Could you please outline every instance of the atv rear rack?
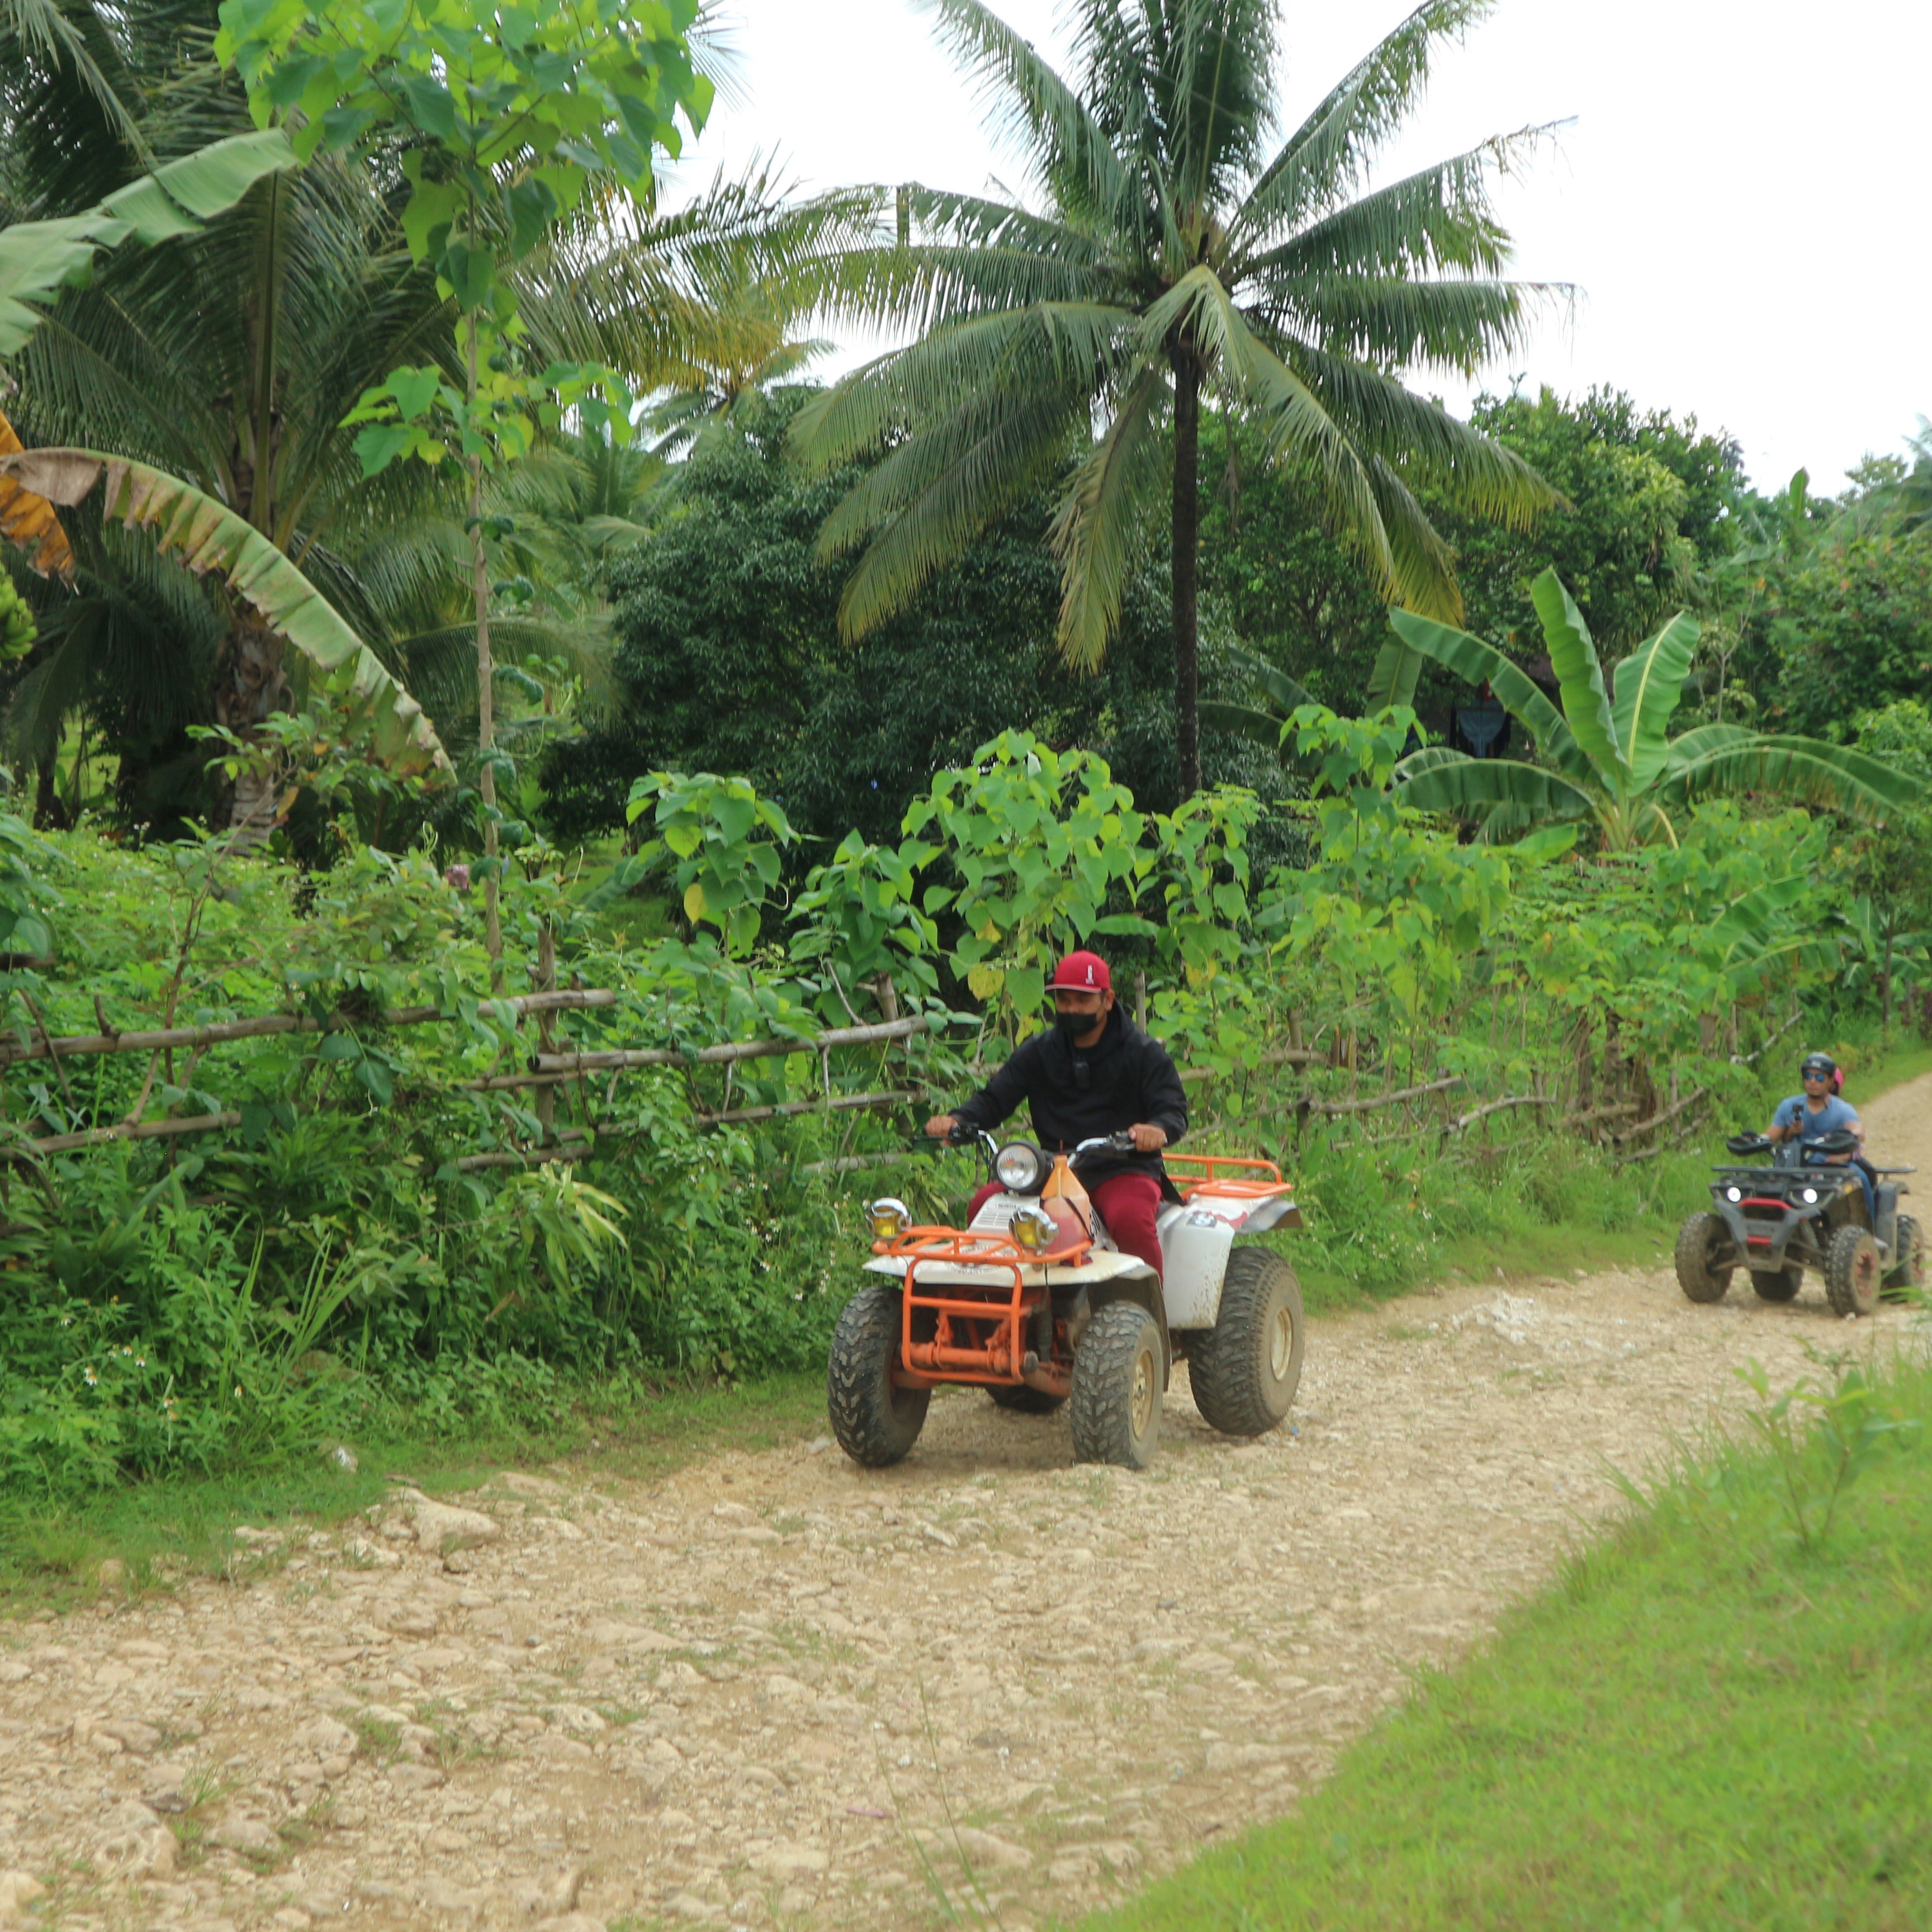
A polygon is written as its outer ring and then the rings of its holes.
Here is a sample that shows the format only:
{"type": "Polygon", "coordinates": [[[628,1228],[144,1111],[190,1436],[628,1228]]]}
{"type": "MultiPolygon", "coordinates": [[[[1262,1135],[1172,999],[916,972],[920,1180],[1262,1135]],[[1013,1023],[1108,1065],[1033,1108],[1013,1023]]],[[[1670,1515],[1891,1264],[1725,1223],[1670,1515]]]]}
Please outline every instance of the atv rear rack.
{"type": "Polygon", "coordinates": [[[1224,1198],[1258,1199],[1285,1193],[1291,1190],[1276,1162],[1252,1158],[1198,1154],[1169,1154],[1163,1158],[1184,1202],[1197,1192],[1205,1191],[1224,1198]]]}

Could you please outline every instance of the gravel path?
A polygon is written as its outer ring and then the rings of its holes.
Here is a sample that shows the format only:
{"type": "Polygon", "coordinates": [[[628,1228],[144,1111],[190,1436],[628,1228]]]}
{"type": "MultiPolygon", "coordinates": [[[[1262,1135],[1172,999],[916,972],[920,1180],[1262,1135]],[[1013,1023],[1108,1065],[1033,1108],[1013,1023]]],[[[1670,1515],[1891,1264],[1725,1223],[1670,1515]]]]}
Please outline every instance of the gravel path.
{"type": "MultiPolygon", "coordinates": [[[[454,1508],[401,1490],[376,1520],[292,1542],[248,1531],[232,1579],[0,1629],[0,1921],[80,1926],[636,1928],[664,1924],[888,1929],[937,1922],[936,1886],[1012,1932],[1104,1900],[1246,1822],[1281,1812],[1403,1687],[1414,1664],[1455,1657],[1616,1504],[1604,1463],[1638,1473],[1744,1398],[1732,1367],[1753,1354],[1787,1382],[1806,1371],[1805,1346],[1886,1346],[1912,1320],[1892,1308],[1853,1328],[1833,1318],[1815,1282],[1789,1306],[1760,1305],[1744,1286],[1710,1309],[1684,1302],[1661,1252],[1649,1271],[1472,1283],[1313,1325],[1294,1430],[1238,1446],[1205,1430],[1177,1376],[1158,1465],[1148,1476],[1070,1466],[1064,1419],[1013,1417],[963,1391],[940,1396],[914,1458],[885,1474],[861,1473],[824,1442],[707,1460],[654,1486],[612,1483],[590,1472],[508,1473],[454,1508]]],[[[1866,1110],[1874,1149],[1932,1173],[1932,1076],[1866,1110]]]]}

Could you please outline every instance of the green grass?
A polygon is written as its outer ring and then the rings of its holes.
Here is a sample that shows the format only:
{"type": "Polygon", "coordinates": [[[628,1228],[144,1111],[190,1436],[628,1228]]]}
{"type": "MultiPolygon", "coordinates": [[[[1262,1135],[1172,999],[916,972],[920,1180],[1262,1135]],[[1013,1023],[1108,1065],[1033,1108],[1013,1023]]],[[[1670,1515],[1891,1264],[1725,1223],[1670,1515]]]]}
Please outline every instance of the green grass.
{"type": "Polygon", "coordinates": [[[1915,1368],[1882,1388],[1879,1404],[1910,1428],[1872,1441],[1864,1474],[1842,1493],[1828,1537],[1818,1540],[1834,1456],[1815,1436],[1793,1465],[1811,1540],[1802,1542],[1780,1461],[1763,1448],[1714,1443],[1662,1483],[1631,1520],[1568,1564],[1558,1586],[1508,1619],[1490,1651],[1452,1674],[1422,1676],[1409,1702],[1354,1747],[1294,1816],[1254,1830],[1087,1925],[1090,1932],[1211,1932],[1290,1925],[1314,1932],[1466,1932],[1466,1928],[1697,1928],[1697,1932],[1917,1932],[1932,1915],[1932,1374],[1915,1368]]]}
{"type": "Polygon", "coordinates": [[[413,1438],[400,1430],[354,1444],[359,1466],[352,1474],[334,1467],[320,1451],[273,1460],[253,1470],[127,1484],[82,1499],[47,1503],[0,1498],[0,1619],[44,1606],[62,1609],[99,1594],[100,1564],[112,1558],[125,1568],[121,1588],[137,1592],[182,1570],[213,1574],[266,1561],[236,1542],[235,1526],[338,1522],[377,1501],[398,1477],[434,1493],[470,1487],[504,1468],[539,1468],[592,1480],[608,1478],[651,1478],[722,1448],[759,1450],[823,1431],[824,1392],[819,1377],[799,1376],[740,1387],[657,1389],[641,1383],[586,1386],[574,1403],[536,1425],[448,1440],[413,1438]]]}

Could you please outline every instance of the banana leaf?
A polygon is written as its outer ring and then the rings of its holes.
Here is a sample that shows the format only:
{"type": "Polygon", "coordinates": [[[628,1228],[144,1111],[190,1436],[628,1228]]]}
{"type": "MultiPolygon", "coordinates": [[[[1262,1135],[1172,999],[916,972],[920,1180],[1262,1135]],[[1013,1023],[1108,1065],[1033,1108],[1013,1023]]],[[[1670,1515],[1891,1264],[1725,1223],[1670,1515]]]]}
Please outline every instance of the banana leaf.
{"type": "Polygon", "coordinates": [[[98,253],[131,241],[149,244],[197,230],[202,222],[234,206],[258,180],[298,165],[293,150],[280,129],[269,129],[223,140],[142,176],[82,214],[54,220],[20,222],[0,230],[0,357],[18,352],[38,326],[44,310],[64,288],[86,280],[98,253]]]}
{"type": "Polygon", "coordinates": [[[1654,781],[1669,760],[1671,747],[1666,735],[1670,719],[1682,700],[1683,684],[1694,654],[1700,631],[1696,621],[1680,611],[1615,669],[1613,718],[1617,742],[1622,746],[1630,776],[1631,796],[1639,796],[1654,781]]]}
{"type": "Polygon", "coordinates": [[[1580,610],[1552,567],[1536,578],[1531,586],[1532,599],[1539,614],[1560,688],[1563,714],[1574,739],[1596,770],[1598,782],[1619,800],[1630,796],[1630,765],[1620,741],[1596,650],[1580,610]]]}
{"type": "Polygon", "coordinates": [[[1466,632],[1406,611],[1390,610],[1390,624],[1405,644],[1475,686],[1487,682],[1499,703],[1532,734],[1540,748],[1575,783],[1588,785],[1598,776],[1579,747],[1563,716],[1522,669],[1486,643],[1466,632]]]}
{"type": "Polygon", "coordinates": [[[1411,808],[1468,817],[1484,817],[1488,808],[1502,806],[1534,814],[1534,822],[1591,815],[1596,805],[1588,793],[1558,774],[1511,759],[1475,759],[1441,748],[1432,748],[1406,759],[1396,767],[1390,794],[1397,802],[1411,808]]]}
{"type": "Polygon", "coordinates": [[[105,476],[103,518],[118,517],[126,527],[154,529],[162,554],[172,553],[198,575],[214,570],[312,666],[326,673],[352,665],[351,689],[372,706],[374,753],[400,776],[452,772],[448,759],[422,708],[392,676],[321,593],[274,544],[216,500],[173,476],[142,464],[84,449],[44,448],[0,456],[0,474],[52,504],[70,508],[82,502],[105,476]]]}
{"type": "MultiPolygon", "coordinates": [[[[1928,789],[1922,782],[1860,752],[1802,736],[1748,734],[1742,741],[1714,744],[1706,737],[1702,754],[1672,760],[1658,790],[1674,800],[1754,790],[1869,820],[1924,806],[1928,789]]],[[[1672,748],[1677,752],[1688,740],[1705,735],[1693,732],[1672,748]]]]}

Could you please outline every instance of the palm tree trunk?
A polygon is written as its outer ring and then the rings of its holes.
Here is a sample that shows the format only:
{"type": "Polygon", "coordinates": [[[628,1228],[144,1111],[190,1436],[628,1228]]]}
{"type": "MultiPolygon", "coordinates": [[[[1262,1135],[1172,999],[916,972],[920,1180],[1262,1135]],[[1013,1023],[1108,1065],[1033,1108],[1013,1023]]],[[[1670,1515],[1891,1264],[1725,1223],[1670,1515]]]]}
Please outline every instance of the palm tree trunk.
{"type": "MultiPolygon", "coordinates": [[[[218,722],[248,746],[259,745],[261,727],[272,714],[287,709],[290,692],[285,666],[285,640],[279,633],[249,612],[238,616],[224,644],[217,688],[216,710],[218,722]]],[[[232,786],[226,817],[230,828],[236,836],[234,850],[249,851],[266,839],[271,828],[270,779],[263,769],[243,771],[232,786]]]]}
{"type": "Polygon", "coordinates": [[[1199,364],[1191,348],[1182,343],[1170,351],[1174,379],[1175,440],[1172,524],[1172,617],[1175,656],[1175,699],[1180,801],[1183,802],[1200,789],[1198,601],[1199,364]]]}

